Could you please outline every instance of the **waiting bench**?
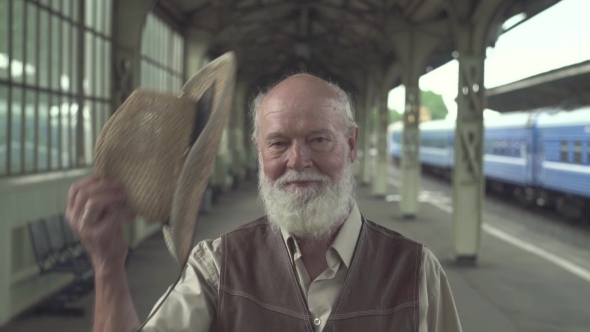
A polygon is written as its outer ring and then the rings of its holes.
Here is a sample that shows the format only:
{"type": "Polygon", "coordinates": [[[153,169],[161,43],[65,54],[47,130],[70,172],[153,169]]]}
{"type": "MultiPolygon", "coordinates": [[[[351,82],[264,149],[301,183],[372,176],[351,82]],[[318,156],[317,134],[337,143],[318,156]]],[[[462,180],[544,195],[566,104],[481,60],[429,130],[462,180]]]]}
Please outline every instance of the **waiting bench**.
{"type": "Polygon", "coordinates": [[[67,314],[83,314],[82,310],[71,308],[66,308],[67,304],[76,301],[93,290],[94,286],[94,273],[91,263],[79,241],[62,215],[51,218],[38,220],[29,224],[29,231],[41,277],[45,277],[43,282],[39,281],[40,284],[58,280],[63,281],[63,275],[67,275],[70,281],[56,292],[51,294],[35,308],[39,310],[67,314]]]}

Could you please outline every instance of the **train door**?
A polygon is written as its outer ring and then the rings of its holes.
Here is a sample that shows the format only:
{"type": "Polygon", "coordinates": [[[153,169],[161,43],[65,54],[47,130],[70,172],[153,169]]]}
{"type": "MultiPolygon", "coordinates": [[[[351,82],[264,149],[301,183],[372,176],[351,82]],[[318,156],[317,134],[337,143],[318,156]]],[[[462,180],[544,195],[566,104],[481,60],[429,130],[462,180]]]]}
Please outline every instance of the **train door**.
{"type": "Polygon", "coordinates": [[[535,134],[536,130],[535,125],[535,113],[531,113],[526,126],[526,130],[523,138],[520,142],[520,156],[517,156],[524,160],[524,164],[523,175],[525,186],[530,187],[534,187],[534,179],[535,161],[534,157],[535,145],[535,134]]]}
{"type": "Polygon", "coordinates": [[[531,131],[530,140],[531,138],[530,148],[531,146],[531,151],[529,155],[530,161],[530,171],[532,175],[532,185],[535,187],[539,187],[544,181],[545,176],[543,167],[544,155],[543,133],[537,125],[538,119],[541,113],[537,113],[532,120],[531,131]]]}

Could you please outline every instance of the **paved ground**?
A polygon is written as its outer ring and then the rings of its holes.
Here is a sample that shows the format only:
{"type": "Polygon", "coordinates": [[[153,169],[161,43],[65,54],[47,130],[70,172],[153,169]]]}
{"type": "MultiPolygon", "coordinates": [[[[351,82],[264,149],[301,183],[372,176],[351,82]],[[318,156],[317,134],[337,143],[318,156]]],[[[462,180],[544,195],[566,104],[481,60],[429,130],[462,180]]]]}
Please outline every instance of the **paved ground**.
{"type": "MultiPolygon", "coordinates": [[[[369,188],[363,187],[358,189],[359,206],[366,217],[427,245],[437,256],[447,272],[453,291],[464,331],[548,331],[590,331],[590,280],[579,276],[590,269],[590,254],[584,245],[574,245],[567,243],[542,228],[534,226],[535,222],[552,224],[539,216],[502,202],[488,202],[484,216],[488,231],[484,232],[482,252],[478,260],[478,267],[467,268],[458,266],[454,263],[451,242],[449,186],[443,182],[423,179],[422,185],[425,190],[421,195],[423,202],[418,218],[411,220],[401,219],[397,211],[396,194],[396,171],[392,168],[390,201],[371,197],[369,188]],[[530,244],[542,251],[534,253],[500,239],[496,233],[490,233],[490,229],[495,229],[530,244]],[[560,258],[581,269],[578,276],[559,266],[560,258]],[[544,253],[551,253],[553,261],[548,260],[544,253]]],[[[131,289],[140,317],[146,317],[155,302],[174,279],[177,269],[165,248],[162,237],[158,234],[143,243],[132,255],[128,269],[131,289]]],[[[262,210],[256,201],[256,187],[254,183],[245,183],[237,190],[223,195],[211,214],[200,218],[197,239],[212,238],[260,215],[262,210]]],[[[87,308],[89,314],[81,318],[70,318],[24,315],[0,329],[0,332],[45,330],[52,331],[85,331],[90,329],[93,296],[88,296],[79,304],[87,308]]]]}

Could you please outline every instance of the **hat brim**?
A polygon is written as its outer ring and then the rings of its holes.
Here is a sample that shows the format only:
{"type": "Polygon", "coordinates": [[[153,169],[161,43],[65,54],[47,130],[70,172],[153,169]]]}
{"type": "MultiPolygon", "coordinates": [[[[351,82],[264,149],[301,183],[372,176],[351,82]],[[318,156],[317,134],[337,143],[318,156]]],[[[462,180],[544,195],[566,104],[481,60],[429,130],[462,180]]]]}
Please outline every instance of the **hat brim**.
{"type": "Polygon", "coordinates": [[[202,197],[207,186],[215,158],[217,154],[222,135],[232,106],[237,65],[233,52],[228,52],[209,63],[200,70],[184,85],[180,96],[197,100],[213,85],[214,93],[209,119],[196,141],[189,151],[177,183],[173,198],[169,225],[164,227],[164,232],[169,249],[174,252],[178,262],[183,265],[187,260],[194,243],[196,224],[199,213],[202,197]]]}

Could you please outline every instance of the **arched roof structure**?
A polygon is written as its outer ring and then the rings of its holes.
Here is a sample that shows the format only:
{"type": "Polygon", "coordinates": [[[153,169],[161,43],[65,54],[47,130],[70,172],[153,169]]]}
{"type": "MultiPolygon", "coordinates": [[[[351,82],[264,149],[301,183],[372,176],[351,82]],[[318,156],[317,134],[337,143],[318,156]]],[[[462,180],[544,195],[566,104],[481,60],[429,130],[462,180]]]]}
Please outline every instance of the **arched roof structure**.
{"type": "MultiPolygon", "coordinates": [[[[450,3],[460,12],[485,10],[486,0],[325,0],[312,1],[293,0],[162,0],[155,3],[158,10],[164,11],[182,28],[192,28],[205,31],[210,35],[209,54],[211,58],[230,50],[238,53],[239,73],[257,86],[263,86],[289,73],[306,71],[335,81],[347,89],[354,91],[359,88],[359,80],[372,68],[397,61],[395,37],[412,29],[432,36],[438,44],[424,68],[435,68],[452,59],[454,44],[448,7],[450,3]]],[[[517,14],[524,13],[528,19],[560,0],[507,0],[495,19],[500,23],[517,14]]],[[[503,30],[499,29],[490,34],[489,41],[492,45],[503,30]]]]}

